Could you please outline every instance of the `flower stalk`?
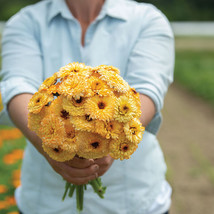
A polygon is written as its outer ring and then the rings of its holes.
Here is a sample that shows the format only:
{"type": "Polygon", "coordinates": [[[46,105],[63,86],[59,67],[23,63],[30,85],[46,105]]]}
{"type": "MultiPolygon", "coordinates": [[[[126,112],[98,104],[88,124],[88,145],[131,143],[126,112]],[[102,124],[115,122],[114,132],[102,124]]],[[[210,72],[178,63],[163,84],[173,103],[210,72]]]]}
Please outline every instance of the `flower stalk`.
{"type": "MultiPolygon", "coordinates": [[[[62,199],[63,202],[65,198],[68,194],[69,197],[73,197],[74,192],[76,189],[76,208],[79,214],[83,210],[84,198],[84,191],[87,190],[87,184],[83,185],[75,185],[68,182],[66,182],[65,186],[65,190],[62,199]]],[[[100,198],[104,198],[105,190],[106,192],[106,187],[103,186],[101,180],[101,178],[96,178],[98,179],[93,180],[88,183],[89,184],[91,185],[94,191],[100,198]]]]}

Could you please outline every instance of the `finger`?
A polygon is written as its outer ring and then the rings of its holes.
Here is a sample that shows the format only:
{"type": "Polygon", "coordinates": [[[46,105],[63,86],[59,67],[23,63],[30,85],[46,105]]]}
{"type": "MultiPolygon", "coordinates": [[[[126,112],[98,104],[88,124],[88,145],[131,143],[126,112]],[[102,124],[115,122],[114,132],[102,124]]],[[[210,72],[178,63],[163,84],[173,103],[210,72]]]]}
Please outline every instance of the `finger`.
{"type": "Polygon", "coordinates": [[[111,165],[114,160],[114,159],[109,156],[105,156],[105,157],[97,159],[94,160],[94,164],[99,164],[97,165],[102,166],[105,165],[103,166],[111,165]]]}
{"type": "Polygon", "coordinates": [[[69,166],[75,168],[86,168],[92,165],[93,163],[94,165],[94,160],[92,159],[83,159],[76,157],[75,156],[72,160],[64,162],[69,166]]]}
{"type": "Polygon", "coordinates": [[[93,175],[98,172],[99,168],[100,167],[96,164],[94,164],[86,168],[82,169],[74,168],[70,167],[66,170],[68,170],[66,173],[72,177],[78,178],[79,176],[79,178],[82,177],[87,177],[91,175],[93,175]]]}
{"type": "Polygon", "coordinates": [[[88,182],[97,178],[98,176],[98,175],[96,172],[95,174],[85,177],[77,178],[73,177],[69,177],[68,175],[63,176],[64,179],[70,183],[77,185],[89,184],[88,183],[88,182]]]}

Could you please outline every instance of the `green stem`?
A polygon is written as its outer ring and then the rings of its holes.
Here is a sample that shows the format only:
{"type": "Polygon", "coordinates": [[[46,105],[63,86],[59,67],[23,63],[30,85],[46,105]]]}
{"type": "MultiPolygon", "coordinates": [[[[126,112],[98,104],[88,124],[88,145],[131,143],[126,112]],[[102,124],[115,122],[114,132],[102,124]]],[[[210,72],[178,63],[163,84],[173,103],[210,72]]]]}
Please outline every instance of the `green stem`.
{"type": "Polygon", "coordinates": [[[84,189],[83,191],[84,185],[76,185],[76,201],[77,205],[76,203],[78,212],[79,214],[83,209],[83,199],[84,189]]]}
{"type": "Polygon", "coordinates": [[[100,198],[104,198],[104,194],[106,189],[106,187],[102,187],[102,186],[99,180],[96,179],[89,182],[90,185],[91,183],[91,185],[96,193],[97,193],[100,198]]]}
{"type": "Polygon", "coordinates": [[[63,202],[67,194],[68,190],[69,189],[71,184],[67,182],[66,181],[65,187],[65,191],[62,198],[62,200],[63,202]]]}
{"type": "Polygon", "coordinates": [[[75,189],[76,187],[76,185],[72,185],[71,187],[70,185],[69,196],[70,197],[72,197],[75,189]]]}

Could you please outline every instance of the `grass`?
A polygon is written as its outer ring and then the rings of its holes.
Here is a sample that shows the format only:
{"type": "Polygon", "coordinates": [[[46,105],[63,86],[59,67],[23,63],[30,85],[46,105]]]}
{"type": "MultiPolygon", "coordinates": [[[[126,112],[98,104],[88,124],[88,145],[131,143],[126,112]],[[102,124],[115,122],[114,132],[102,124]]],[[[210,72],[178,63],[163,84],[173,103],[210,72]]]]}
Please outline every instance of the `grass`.
{"type": "Polygon", "coordinates": [[[214,108],[214,55],[214,51],[210,50],[208,51],[204,50],[200,51],[184,50],[177,50],[176,52],[175,75],[175,81],[189,90],[194,94],[201,97],[205,100],[208,101],[214,108]]]}

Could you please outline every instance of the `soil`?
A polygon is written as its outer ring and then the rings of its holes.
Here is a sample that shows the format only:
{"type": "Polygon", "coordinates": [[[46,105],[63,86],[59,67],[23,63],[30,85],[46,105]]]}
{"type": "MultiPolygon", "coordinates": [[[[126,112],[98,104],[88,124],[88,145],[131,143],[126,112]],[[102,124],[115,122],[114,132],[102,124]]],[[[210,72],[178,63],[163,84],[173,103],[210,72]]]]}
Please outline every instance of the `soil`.
{"type": "Polygon", "coordinates": [[[159,132],[158,137],[165,156],[168,168],[167,178],[173,189],[172,201],[172,205],[170,214],[209,214],[214,213],[214,131],[214,109],[201,99],[194,96],[174,83],[170,88],[166,97],[163,113],[163,123],[159,132]]]}

